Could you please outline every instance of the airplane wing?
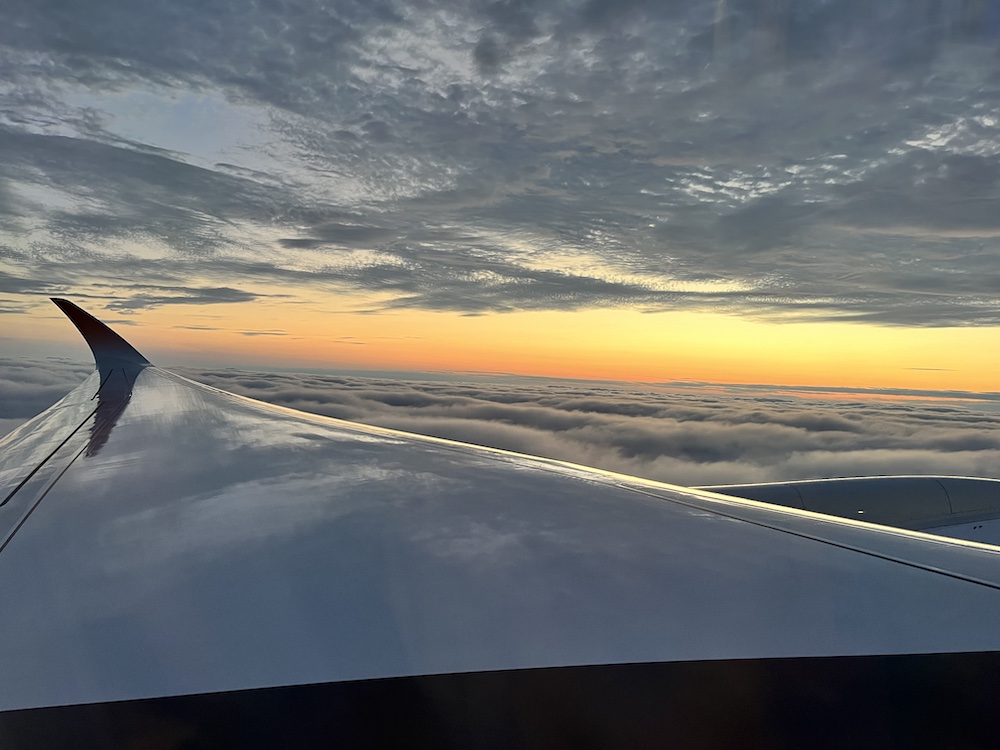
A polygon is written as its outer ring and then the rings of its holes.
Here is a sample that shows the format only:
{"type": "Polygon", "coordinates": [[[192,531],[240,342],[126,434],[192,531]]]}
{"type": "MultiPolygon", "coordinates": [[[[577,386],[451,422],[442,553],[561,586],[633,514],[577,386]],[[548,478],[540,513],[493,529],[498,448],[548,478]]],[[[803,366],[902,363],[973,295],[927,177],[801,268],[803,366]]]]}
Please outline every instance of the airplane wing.
{"type": "Polygon", "coordinates": [[[910,476],[880,476],[806,480],[752,484],[710,486],[699,488],[714,492],[832,515],[994,545],[1000,545],[1000,480],[987,478],[924,475],[910,476]]]}
{"type": "Polygon", "coordinates": [[[1000,664],[1000,548],[663,484],[559,462],[295,412],[206,387],[149,364],[135,349],[72,303],[56,300],[89,341],[98,371],[56,405],[0,441],[0,747],[302,747],[326,744],[462,747],[860,746],[926,743],[988,744],[1000,664]]]}

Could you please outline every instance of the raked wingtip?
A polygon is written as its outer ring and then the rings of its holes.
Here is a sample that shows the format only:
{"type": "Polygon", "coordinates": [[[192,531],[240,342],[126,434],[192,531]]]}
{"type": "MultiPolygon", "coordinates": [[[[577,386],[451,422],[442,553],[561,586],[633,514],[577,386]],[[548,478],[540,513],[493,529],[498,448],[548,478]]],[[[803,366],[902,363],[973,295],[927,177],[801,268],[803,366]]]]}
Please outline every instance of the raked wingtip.
{"type": "Polygon", "coordinates": [[[125,340],[106,325],[73,303],[63,298],[49,298],[65,314],[79,331],[93,352],[98,369],[103,371],[112,367],[125,365],[142,366],[150,365],[149,361],[125,340]]]}

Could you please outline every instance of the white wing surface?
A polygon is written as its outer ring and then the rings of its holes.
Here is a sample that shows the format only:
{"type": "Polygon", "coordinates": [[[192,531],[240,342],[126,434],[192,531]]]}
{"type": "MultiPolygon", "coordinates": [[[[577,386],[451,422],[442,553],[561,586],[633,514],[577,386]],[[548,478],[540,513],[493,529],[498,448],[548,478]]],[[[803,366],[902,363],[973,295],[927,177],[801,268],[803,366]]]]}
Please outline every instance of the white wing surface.
{"type": "MultiPolygon", "coordinates": [[[[859,710],[893,727],[878,701],[902,712],[965,689],[982,702],[1000,650],[1000,549],[666,485],[552,461],[294,412],[206,387],[156,367],[105,340],[95,374],[62,401],[0,442],[0,591],[0,740],[7,746],[64,742],[70,726],[82,745],[124,745],[153,732],[177,743],[163,747],[270,744],[267,732],[283,725],[281,736],[370,743],[385,735],[398,744],[572,746],[696,737],[701,740],[800,741],[809,713],[795,702],[815,696],[810,710],[859,710]]],[[[76,307],[62,304],[94,344],[99,332],[76,307]]]]}

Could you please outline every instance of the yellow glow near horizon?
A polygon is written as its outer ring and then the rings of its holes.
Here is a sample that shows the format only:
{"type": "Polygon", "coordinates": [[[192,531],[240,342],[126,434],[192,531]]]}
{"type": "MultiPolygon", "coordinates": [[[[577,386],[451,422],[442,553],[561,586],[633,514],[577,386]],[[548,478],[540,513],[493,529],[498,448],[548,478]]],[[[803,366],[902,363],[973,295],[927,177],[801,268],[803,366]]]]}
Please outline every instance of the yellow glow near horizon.
{"type": "MultiPolygon", "coordinates": [[[[320,367],[358,369],[491,372],[568,378],[652,382],[679,380],[782,385],[986,391],[997,390],[1000,355],[995,328],[891,328],[849,323],[773,323],[710,313],[680,312],[645,313],[618,309],[565,312],[525,312],[476,316],[418,311],[371,313],[321,311],[318,306],[262,302],[188,309],[174,306],[145,311],[135,319],[140,325],[117,328],[143,352],[166,365],[179,359],[188,364],[240,366],[320,367]],[[262,331],[282,331],[285,335],[244,335],[262,331]]],[[[35,332],[38,337],[54,330],[54,319],[35,332]]],[[[113,317],[97,309],[98,317],[113,317]]]]}

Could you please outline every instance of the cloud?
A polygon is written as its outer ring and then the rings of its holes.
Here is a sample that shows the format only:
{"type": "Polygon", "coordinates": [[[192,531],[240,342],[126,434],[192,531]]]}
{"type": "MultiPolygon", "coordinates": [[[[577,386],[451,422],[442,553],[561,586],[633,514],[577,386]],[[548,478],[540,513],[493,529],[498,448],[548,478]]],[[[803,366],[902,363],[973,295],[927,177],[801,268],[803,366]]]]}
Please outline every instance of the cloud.
{"type": "Polygon", "coordinates": [[[41,361],[0,358],[0,429],[7,427],[0,434],[4,434],[24,421],[52,405],[85,379],[94,370],[92,365],[60,359],[51,358],[41,361]]]}
{"type": "MultiPolygon", "coordinates": [[[[779,393],[778,389],[761,386],[727,387],[698,384],[633,386],[565,381],[507,379],[501,382],[448,380],[427,381],[326,374],[249,372],[237,370],[177,370],[200,382],[267,402],[322,415],[553,458],[681,485],[717,484],[841,476],[913,473],[1000,477],[1000,394],[909,394],[849,393],[779,393]]],[[[43,361],[0,360],[0,427],[10,430],[56,401],[91,373],[92,365],[51,359],[43,361]]]]}
{"type": "Polygon", "coordinates": [[[225,294],[150,295],[141,284],[254,293],[279,281],[307,301],[332,288],[378,293],[385,307],[480,312],[617,306],[647,309],[711,309],[751,316],[864,321],[910,326],[1000,324],[996,271],[1000,249],[1000,114],[996,107],[996,24],[986,3],[958,14],[951,3],[768,2],[701,0],[562,3],[540,0],[447,3],[286,1],[249,5],[213,0],[181,13],[171,2],[68,4],[14,0],[0,14],[0,61],[7,85],[0,97],[0,253],[4,263],[0,290],[16,309],[51,291],[100,295],[96,284],[112,279],[123,308],[233,301],[225,294]]]}
{"type": "Polygon", "coordinates": [[[955,400],[972,394],[892,400],[893,396],[867,393],[863,401],[846,392],[840,398],[780,395],[765,387],[723,390],[690,385],[664,386],[649,390],[606,385],[542,380],[526,383],[400,381],[335,375],[191,370],[184,374],[219,388],[304,411],[548,457],[684,485],[920,472],[1000,477],[1000,412],[986,411],[997,399],[982,395],[979,402],[955,400]]]}
{"type": "Polygon", "coordinates": [[[206,288],[186,289],[173,287],[162,289],[172,293],[166,294],[140,294],[125,300],[113,302],[108,305],[108,309],[119,311],[126,311],[141,308],[152,308],[167,305],[183,304],[204,305],[222,303],[249,302],[260,296],[244,291],[225,287],[217,288],[206,288]]]}

